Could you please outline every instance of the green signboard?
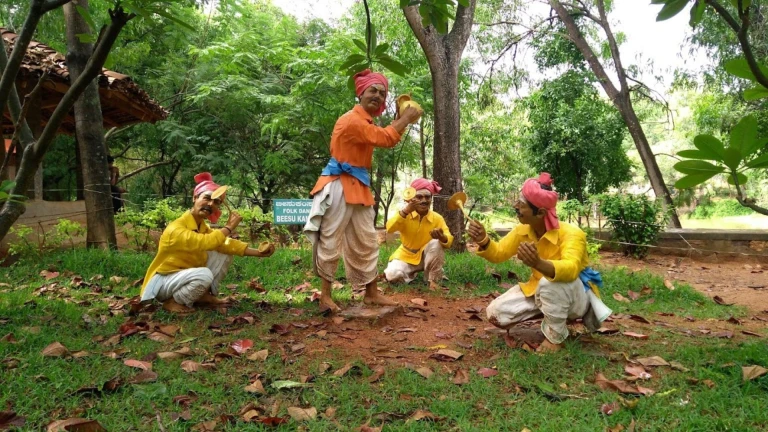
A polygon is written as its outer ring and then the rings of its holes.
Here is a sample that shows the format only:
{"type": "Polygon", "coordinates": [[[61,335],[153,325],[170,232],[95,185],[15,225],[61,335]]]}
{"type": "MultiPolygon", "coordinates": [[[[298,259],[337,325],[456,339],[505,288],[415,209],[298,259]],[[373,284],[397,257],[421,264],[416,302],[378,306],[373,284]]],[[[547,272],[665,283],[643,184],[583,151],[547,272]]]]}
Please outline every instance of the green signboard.
{"type": "Polygon", "coordinates": [[[275,199],[273,202],[273,207],[274,223],[277,225],[304,225],[307,221],[312,205],[313,200],[307,199],[275,199]]]}

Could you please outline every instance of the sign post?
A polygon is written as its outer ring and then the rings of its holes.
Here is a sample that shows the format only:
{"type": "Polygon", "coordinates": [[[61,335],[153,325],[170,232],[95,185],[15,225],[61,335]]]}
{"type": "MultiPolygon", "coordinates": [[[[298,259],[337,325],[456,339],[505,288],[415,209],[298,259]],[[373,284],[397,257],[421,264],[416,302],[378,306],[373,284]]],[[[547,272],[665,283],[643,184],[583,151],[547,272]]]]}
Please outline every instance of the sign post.
{"type": "Polygon", "coordinates": [[[274,223],[277,225],[304,225],[307,221],[312,205],[312,199],[273,199],[273,207],[274,223]]]}

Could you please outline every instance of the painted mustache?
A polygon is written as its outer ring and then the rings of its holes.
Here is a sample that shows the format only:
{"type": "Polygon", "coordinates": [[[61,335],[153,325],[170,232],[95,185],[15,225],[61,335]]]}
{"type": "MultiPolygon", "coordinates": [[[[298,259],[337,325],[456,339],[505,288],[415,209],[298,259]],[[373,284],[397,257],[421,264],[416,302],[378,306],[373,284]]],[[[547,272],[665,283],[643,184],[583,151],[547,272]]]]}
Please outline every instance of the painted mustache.
{"type": "Polygon", "coordinates": [[[208,206],[205,206],[200,209],[203,210],[204,210],[210,213],[212,213],[212,207],[208,206]]]}

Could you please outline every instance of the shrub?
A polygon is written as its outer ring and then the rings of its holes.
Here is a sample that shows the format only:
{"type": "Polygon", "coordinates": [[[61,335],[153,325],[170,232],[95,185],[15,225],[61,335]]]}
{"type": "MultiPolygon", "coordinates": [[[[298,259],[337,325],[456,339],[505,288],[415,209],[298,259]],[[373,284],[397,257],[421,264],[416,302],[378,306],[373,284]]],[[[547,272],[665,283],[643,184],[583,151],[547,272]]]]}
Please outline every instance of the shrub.
{"type": "Polygon", "coordinates": [[[601,200],[600,209],[613,231],[612,240],[622,243],[622,248],[625,254],[637,258],[641,258],[647,255],[649,245],[653,245],[656,241],[659,233],[665,228],[668,219],[668,215],[663,209],[660,203],[649,199],[645,196],[621,195],[604,195],[601,200]]]}
{"type": "Polygon", "coordinates": [[[742,206],[736,199],[722,199],[718,200],[707,200],[699,205],[689,214],[689,218],[696,219],[706,219],[718,217],[736,216],[756,214],[753,210],[747,207],[742,206]]]}

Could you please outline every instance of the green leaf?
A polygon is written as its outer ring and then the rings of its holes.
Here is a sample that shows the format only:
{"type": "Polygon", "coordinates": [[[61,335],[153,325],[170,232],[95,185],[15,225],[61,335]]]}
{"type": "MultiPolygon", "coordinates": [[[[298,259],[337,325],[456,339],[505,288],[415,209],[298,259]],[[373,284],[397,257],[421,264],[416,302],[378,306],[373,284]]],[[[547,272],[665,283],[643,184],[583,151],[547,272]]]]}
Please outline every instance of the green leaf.
{"type": "Polygon", "coordinates": [[[729,145],[729,147],[738,150],[744,157],[749,156],[749,154],[743,151],[750,150],[754,147],[757,136],[757,120],[753,115],[749,115],[742,118],[731,130],[729,145]]]}
{"type": "MultiPolygon", "coordinates": [[[[738,77],[746,79],[753,81],[757,81],[756,80],[755,76],[749,66],[747,60],[743,57],[739,57],[725,62],[724,67],[727,72],[738,77]]],[[[763,65],[758,65],[759,68],[764,75],[768,75],[768,68],[763,65]]]]}
{"type": "Polygon", "coordinates": [[[470,2],[468,1],[470,0],[458,0],[458,3],[462,6],[466,8],[469,7],[470,2]]]}
{"type": "Polygon", "coordinates": [[[400,8],[405,8],[409,6],[410,0],[400,0],[400,8]]]}
{"type": "Polygon", "coordinates": [[[700,174],[693,174],[683,177],[676,182],[674,186],[678,189],[687,189],[698,185],[703,183],[711,178],[718,173],[702,173],[700,174]]]}
{"type": "Polygon", "coordinates": [[[715,174],[723,172],[724,168],[702,160],[688,160],[679,162],[674,165],[674,169],[684,174],[714,173],[715,174]]]}
{"type": "Polygon", "coordinates": [[[720,140],[711,135],[706,134],[702,134],[694,137],[694,145],[701,151],[707,154],[709,160],[723,161],[724,144],[720,140]]]}
{"type": "Polygon", "coordinates": [[[684,9],[688,2],[688,0],[671,0],[665,4],[665,5],[657,15],[656,21],[663,21],[673,17],[674,16],[684,9]]]}
{"type": "Polygon", "coordinates": [[[91,15],[88,10],[78,5],[75,6],[75,7],[80,16],[84,19],[88,26],[90,31],[92,31],[97,28],[96,27],[95,23],[91,15]]]}
{"type": "Polygon", "coordinates": [[[306,383],[302,383],[293,381],[285,380],[277,380],[272,383],[271,386],[272,387],[279,390],[281,389],[292,388],[307,387],[311,387],[313,384],[306,383]]]}
{"type": "MultiPolygon", "coordinates": [[[[747,176],[741,173],[737,173],[738,180],[739,182],[739,186],[744,186],[745,184],[748,180],[747,176]]],[[[728,183],[734,186],[735,186],[735,183],[733,179],[733,174],[728,174],[727,179],[728,183]]]]}
{"type": "Polygon", "coordinates": [[[768,168],[768,153],[766,153],[754,159],[745,165],[749,168],[768,168]]]}
{"type": "Polygon", "coordinates": [[[440,34],[446,34],[448,30],[448,26],[447,19],[443,16],[439,16],[435,14],[431,14],[430,19],[432,24],[440,34]]]}
{"type": "Polygon", "coordinates": [[[761,86],[757,86],[744,91],[743,96],[746,101],[753,101],[768,97],[768,89],[761,86]]]}
{"type": "Polygon", "coordinates": [[[353,93],[355,93],[355,83],[354,76],[350,74],[347,80],[347,88],[353,93]]]}
{"type": "Polygon", "coordinates": [[[742,156],[740,151],[735,148],[729,147],[724,150],[723,157],[723,161],[727,167],[732,170],[736,170],[740,164],[742,160],[742,156]]]}
{"type": "Polygon", "coordinates": [[[694,27],[699,24],[702,18],[706,7],[706,2],[700,0],[690,8],[690,15],[689,26],[694,27]]]}
{"type": "Polygon", "coordinates": [[[664,4],[668,2],[670,0],[651,0],[651,4],[654,5],[664,4]]]}
{"type": "Polygon", "coordinates": [[[691,159],[699,159],[712,160],[707,153],[703,152],[700,150],[684,150],[677,153],[678,156],[691,159]]]}
{"type": "Polygon", "coordinates": [[[122,5],[124,7],[136,15],[141,16],[146,19],[150,19],[152,14],[145,9],[138,6],[132,2],[123,2],[122,5]]]}
{"type": "Polygon", "coordinates": [[[347,58],[343,64],[339,67],[339,70],[344,70],[349,68],[358,63],[363,62],[367,60],[366,57],[360,54],[352,54],[347,57],[347,58]]]}
{"type": "Polygon", "coordinates": [[[431,5],[427,4],[423,1],[419,6],[418,10],[420,15],[423,19],[423,21],[429,19],[431,15],[432,9],[431,5]]]}
{"type": "Polygon", "coordinates": [[[76,36],[81,43],[94,43],[97,41],[97,37],[93,34],[89,33],[80,33],[82,34],[77,34],[76,36]]]}
{"type": "Polygon", "coordinates": [[[408,69],[404,65],[388,56],[389,55],[384,55],[377,57],[376,61],[389,70],[393,72],[398,75],[403,76],[407,75],[408,69]]]}
{"type": "Polygon", "coordinates": [[[156,14],[162,16],[183,28],[193,31],[198,30],[194,26],[180,19],[167,11],[167,10],[158,8],[151,11],[156,14]]]}
{"type": "Polygon", "coordinates": [[[390,44],[388,43],[383,43],[379,45],[378,45],[375,50],[373,54],[377,56],[386,53],[386,52],[389,48],[390,44]]]}
{"type": "Polygon", "coordinates": [[[347,70],[347,75],[353,76],[353,75],[366,69],[370,67],[367,61],[366,62],[354,65],[347,70]]]}
{"type": "Polygon", "coordinates": [[[367,49],[366,45],[364,41],[359,39],[353,39],[354,44],[364,53],[367,53],[367,49]]]}

